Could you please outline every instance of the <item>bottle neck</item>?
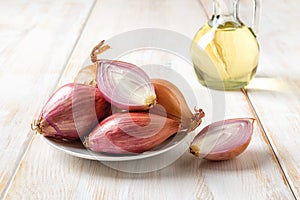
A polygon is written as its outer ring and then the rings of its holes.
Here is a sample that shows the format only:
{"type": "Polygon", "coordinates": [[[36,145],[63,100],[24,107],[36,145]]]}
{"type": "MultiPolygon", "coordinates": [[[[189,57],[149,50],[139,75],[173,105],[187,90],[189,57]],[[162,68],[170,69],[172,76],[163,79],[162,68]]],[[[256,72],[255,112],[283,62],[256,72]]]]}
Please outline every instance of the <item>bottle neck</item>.
{"type": "Polygon", "coordinates": [[[240,25],[241,23],[241,22],[238,18],[238,1],[240,0],[213,0],[213,15],[211,21],[213,21],[217,19],[221,22],[235,22],[240,25]]]}
{"type": "Polygon", "coordinates": [[[209,22],[210,25],[215,27],[226,26],[226,24],[232,27],[239,27],[243,25],[243,23],[239,20],[238,15],[238,4],[239,0],[213,0],[213,15],[210,21],[209,22]]]}

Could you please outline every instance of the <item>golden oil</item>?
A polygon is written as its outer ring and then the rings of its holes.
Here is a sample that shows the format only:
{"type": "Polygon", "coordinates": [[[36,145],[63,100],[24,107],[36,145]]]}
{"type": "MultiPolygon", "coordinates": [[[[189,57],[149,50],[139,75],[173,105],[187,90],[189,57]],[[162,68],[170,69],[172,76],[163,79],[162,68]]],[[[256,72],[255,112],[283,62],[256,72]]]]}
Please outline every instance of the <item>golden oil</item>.
{"type": "Polygon", "coordinates": [[[224,90],[230,90],[244,87],[248,84],[255,74],[257,68],[259,56],[259,46],[255,35],[251,29],[243,24],[242,25],[228,21],[223,24],[218,26],[217,28],[213,28],[210,23],[206,23],[196,34],[192,42],[191,51],[192,60],[196,74],[201,84],[213,89],[224,90]]]}

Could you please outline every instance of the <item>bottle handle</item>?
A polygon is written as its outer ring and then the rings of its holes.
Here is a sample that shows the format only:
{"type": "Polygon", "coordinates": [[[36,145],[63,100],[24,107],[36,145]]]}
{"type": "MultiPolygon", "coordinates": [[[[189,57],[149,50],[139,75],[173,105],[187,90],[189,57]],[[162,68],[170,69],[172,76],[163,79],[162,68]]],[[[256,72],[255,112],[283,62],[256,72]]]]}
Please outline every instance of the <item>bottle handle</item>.
{"type": "Polygon", "coordinates": [[[257,35],[259,31],[260,16],[261,12],[261,0],[253,0],[253,11],[252,26],[252,30],[254,31],[255,35],[257,35]]]}

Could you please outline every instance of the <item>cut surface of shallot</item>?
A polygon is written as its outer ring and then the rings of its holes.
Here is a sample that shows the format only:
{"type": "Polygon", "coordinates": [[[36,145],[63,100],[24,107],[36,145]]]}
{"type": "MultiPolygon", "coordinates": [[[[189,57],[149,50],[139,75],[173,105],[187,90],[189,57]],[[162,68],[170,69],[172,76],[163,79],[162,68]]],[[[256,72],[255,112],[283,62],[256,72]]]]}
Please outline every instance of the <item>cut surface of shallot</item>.
{"type": "Polygon", "coordinates": [[[195,156],[204,158],[208,160],[227,160],[235,157],[242,153],[247,147],[250,142],[252,136],[254,119],[252,118],[239,118],[235,119],[229,119],[213,123],[207,126],[199,132],[199,133],[194,139],[190,146],[190,152],[195,156]]]}
{"type": "Polygon", "coordinates": [[[113,105],[120,108],[128,110],[147,110],[151,108],[156,102],[156,97],[155,93],[154,88],[147,74],[140,68],[133,64],[121,61],[107,60],[98,60],[97,77],[96,76],[98,87],[105,99],[113,105]]]}

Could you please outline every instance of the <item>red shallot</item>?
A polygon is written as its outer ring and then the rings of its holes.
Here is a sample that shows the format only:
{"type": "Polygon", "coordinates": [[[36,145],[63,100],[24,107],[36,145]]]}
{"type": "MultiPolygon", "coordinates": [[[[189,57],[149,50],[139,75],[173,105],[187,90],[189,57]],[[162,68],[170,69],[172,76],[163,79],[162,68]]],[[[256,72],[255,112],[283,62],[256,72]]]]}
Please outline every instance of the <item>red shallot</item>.
{"type": "Polygon", "coordinates": [[[32,129],[47,137],[52,137],[67,140],[74,140],[89,133],[99,122],[111,114],[111,107],[109,103],[105,101],[100,92],[97,88],[88,85],[71,83],[72,84],[67,84],[58,89],[50,98],[44,106],[37,120],[32,125],[32,129]]]}
{"type": "Polygon", "coordinates": [[[237,156],[243,152],[247,147],[250,142],[252,136],[254,119],[252,118],[238,118],[236,119],[228,119],[223,121],[219,121],[207,126],[203,129],[200,132],[194,139],[190,146],[190,152],[197,157],[201,157],[208,160],[227,160],[237,156]]]}
{"type": "Polygon", "coordinates": [[[133,64],[125,62],[112,60],[98,60],[97,77],[97,84],[99,89],[102,93],[105,99],[113,105],[120,108],[127,110],[147,110],[151,108],[156,102],[156,97],[153,84],[147,74],[140,68],[133,64]]]}
{"type": "Polygon", "coordinates": [[[128,113],[116,113],[108,117],[99,124],[86,138],[84,143],[86,147],[96,152],[100,152],[122,154],[142,153],[143,152],[149,150],[165,141],[168,138],[179,130],[180,126],[180,122],[161,116],[144,112],[132,112],[128,113]]]}

